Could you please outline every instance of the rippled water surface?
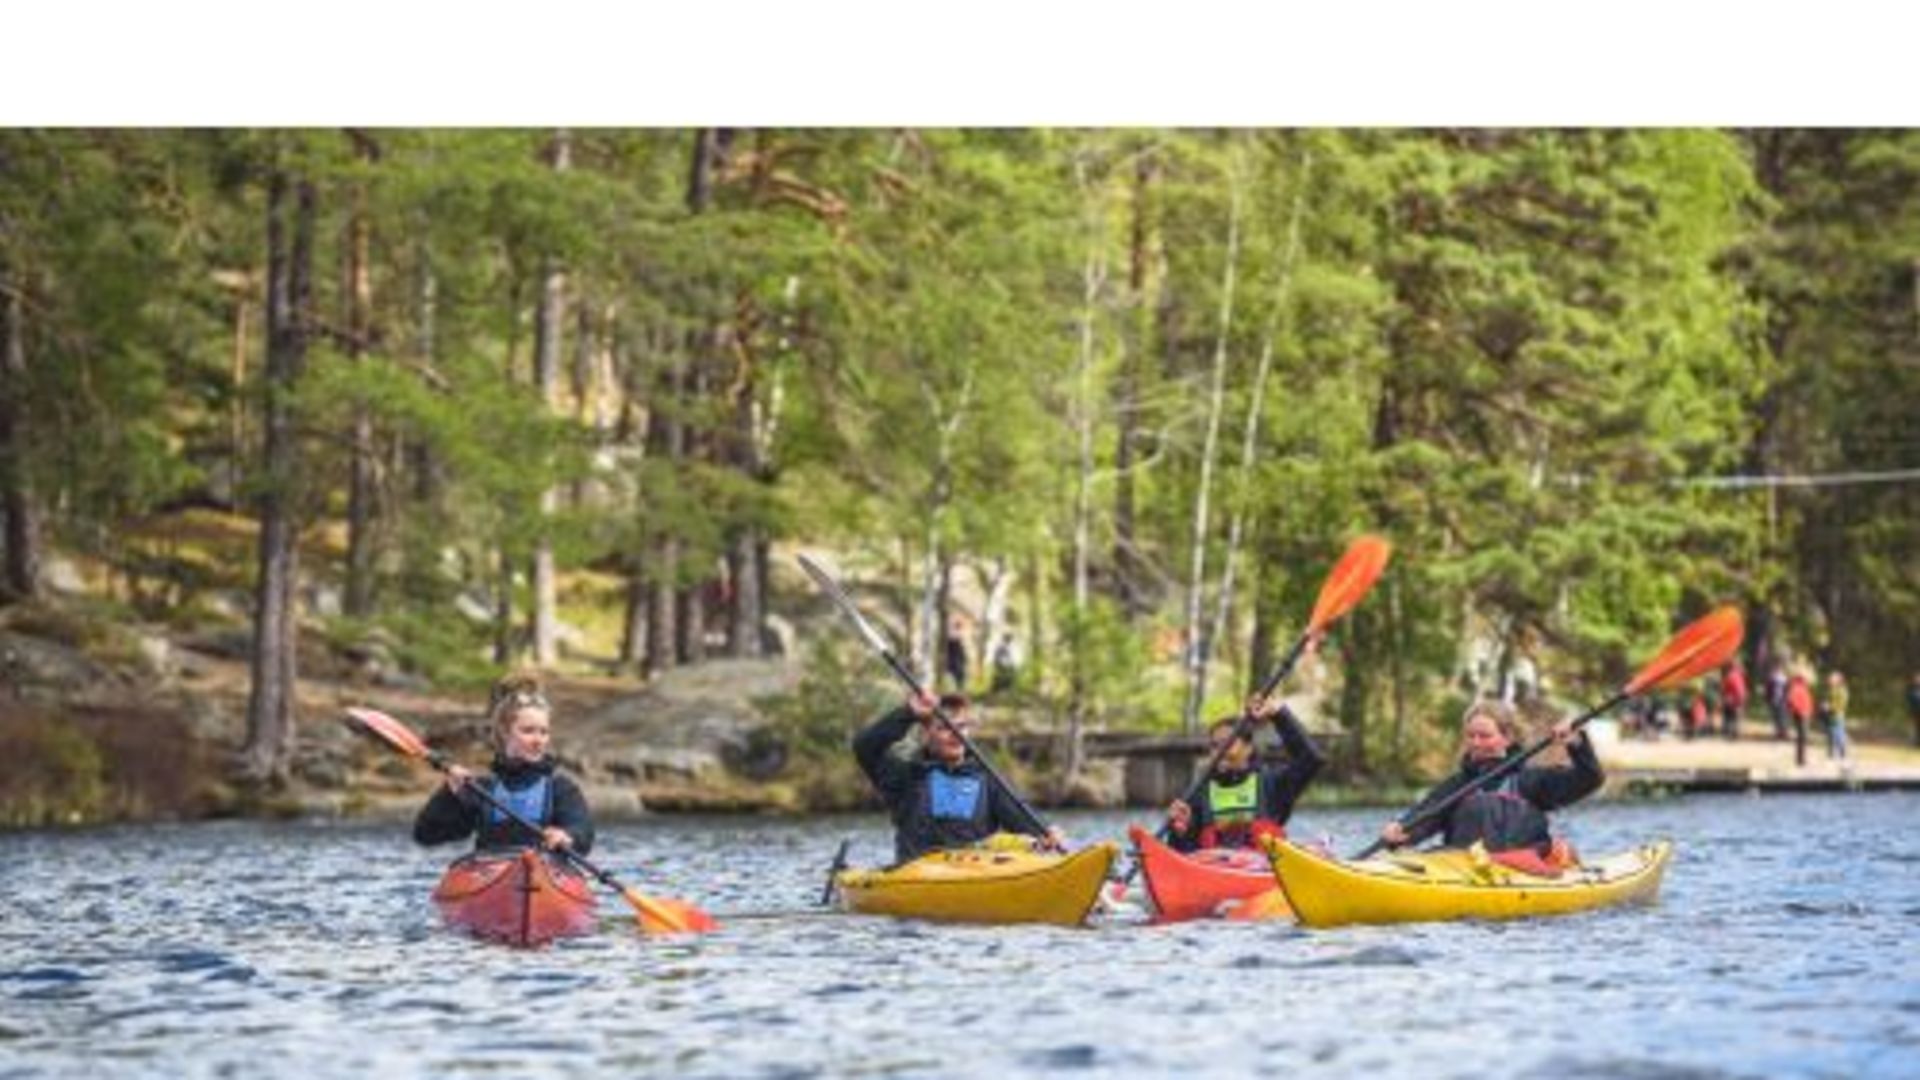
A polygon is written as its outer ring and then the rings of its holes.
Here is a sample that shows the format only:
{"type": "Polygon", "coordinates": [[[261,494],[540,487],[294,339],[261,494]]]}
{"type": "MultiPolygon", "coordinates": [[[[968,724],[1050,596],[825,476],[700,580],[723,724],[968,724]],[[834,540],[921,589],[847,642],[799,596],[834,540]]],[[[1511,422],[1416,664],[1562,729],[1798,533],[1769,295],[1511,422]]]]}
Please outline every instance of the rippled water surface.
{"type": "MultiPolygon", "coordinates": [[[[605,933],[529,954],[472,942],[438,927],[426,898],[450,852],[414,849],[399,826],[211,825],[0,836],[0,1076],[690,1075],[694,1076],[1146,1074],[1619,1077],[1920,1076],[1920,795],[1744,797],[1587,806],[1565,817],[1578,846],[1597,854],[1665,834],[1680,845],[1659,905],[1532,922],[1309,931],[1273,924],[1102,925],[1089,930],[947,927],[808,912],[835,845],[852,835],[857,859],[882,860],[891,848],[880,818],[669,821],[607,828],[597,856],[627,879],[737,915],[724,933],[672,942],[633,935],[608,897],[605,933]]],[[[1383,813],[1304,810],[1295,831],[1358,847],[1383,813]]],[[[1123,815],[1065,816],[1076,839],[1119,836],[1123,815]]]]}

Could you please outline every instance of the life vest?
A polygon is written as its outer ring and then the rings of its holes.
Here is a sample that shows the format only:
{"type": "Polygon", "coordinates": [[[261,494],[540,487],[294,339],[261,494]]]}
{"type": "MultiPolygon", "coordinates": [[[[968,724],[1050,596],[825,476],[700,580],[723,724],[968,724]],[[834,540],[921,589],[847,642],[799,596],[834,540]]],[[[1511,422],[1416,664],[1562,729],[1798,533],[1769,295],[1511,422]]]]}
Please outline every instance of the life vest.
{"type": "Polygon", "coordinates": [[[933,819],[943,821],[973,821],[978,817],[985,795],[984,777],[976,773],[951,773],[936,768],[927,773],[928,813],[933,819]]]}
{"type": "Polygon", "coordinates": [[[1813,703],[1812,696],[1805,681],[1796,678],[1790,681],[1785,695],[1787,706],[1791,715],[1797,719],[1806,720],[1813,715],[1813,703]]]}
{"type": "Polygon", "coordinates": [[[1738,669],[1733,669],[1727,673],[1722,682],[1722,699],[1725,705],[1737,711],[1744,707],[1748,698],[1748,685],[1744,673],[1738,669]]]}
{"type": "Polygon", "coordinates": [[[1268,817],[1261,774],[1255,770],[1231,785],[1211,778],[1206,789],[1207,822],[1202,827],[1197,838],[1199,848],[1253,848],[1263,836],[1285,838],[1285,829],[1268,817]]]}
{"type": "Polygon", "coordinates": [[[1552,838],[1544,852],[1532,847],[1490,852],[1489,859],[1493,862],[1537,877],[1556,878],[1566,870],[1578,865],[1578,857],[1569,844],[1563,838],[1552,838]]]}
{"type": "MultiPolygon", "coordinates": [[[[552,811],[552,784],[550,775],[537,775],[532,782],[516,790],[510,787],[500,778],[494,777],[489,780],[490,793],[500,804],[520,817],[537,826],[544,827],[549,823],[552,811]]],[[[485,808],[487,824],[497,827],[508,824],[511,819],[497,807],[490,805],[485,808]]]]}
{"type": "Polygon", "coordinates": [[[1248,773],[1239,783],[1225,784],[1216,779],[1210,779],[1207,789],[1208,804],[1215,824],[1223,827],[1246,826],[1258,817],[1260,806],[1260,776],[1256,773],[1248,773]]]}

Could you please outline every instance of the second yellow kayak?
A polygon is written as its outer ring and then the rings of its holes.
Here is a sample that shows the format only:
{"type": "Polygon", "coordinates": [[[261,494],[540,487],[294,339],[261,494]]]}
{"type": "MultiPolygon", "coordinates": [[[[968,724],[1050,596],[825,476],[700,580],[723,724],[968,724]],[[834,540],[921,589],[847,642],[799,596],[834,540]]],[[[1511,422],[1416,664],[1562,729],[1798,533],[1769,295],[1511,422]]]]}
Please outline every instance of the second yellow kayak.
{"type": "Polygon", "coordinates": [[[843,905],[852,912],[934,920],[994,924],[1041,923],[1071,926],[1082,924],[1095,902],[1119,848],[1105,842],[1066,855],[977,848],[933,852],[891,870],[843,870],[835,879],[843,905]]]}
{"type": "Polygon", "coordinates": [[[1570,913],[1655,898],[1673,851],[1670,841],[1660,841],[1568,869],[1555,878],[1535,876],[1489,861],[1483,852],[1461,849],[1386,854],[1358,862],[1344,862],[1281,840],[1266,843],[1278,879],[1301,924],[1312,927],[1469,919],[1505,919],[1570,913]]]}

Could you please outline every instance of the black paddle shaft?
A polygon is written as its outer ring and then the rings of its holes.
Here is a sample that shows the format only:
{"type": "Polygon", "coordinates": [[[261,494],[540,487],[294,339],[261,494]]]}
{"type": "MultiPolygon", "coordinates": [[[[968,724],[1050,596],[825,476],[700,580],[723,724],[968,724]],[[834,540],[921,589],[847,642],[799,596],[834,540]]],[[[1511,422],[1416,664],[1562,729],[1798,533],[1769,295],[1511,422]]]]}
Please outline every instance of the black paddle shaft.
{"type": "MultiPolygon", "coordinates": [[[[1044,837],[1050,831],[1048,826],[1033,808],[1021,798],[978,749],[967,735],[936,702],[932,713],[961,743],[968,755],[974,759],[993,784],[1004,792],[1031,827],[1044,837]]],[[[884,650],[881,655],[888,665],[907,686],[915,697],[928,696],[914,676],[891,650],[884,650]]]]}
{"type": "MultiPolygon", "coordinates": [[[[1553,743],[1553,738],[1549,736],[1537,742],[1520,755],[1507,761],[1476,781],[1463,786],[1438,804],[1417,814],[1411,810],[1399,821],[1403,830],[1441,815],[1472,793],[1485,790],[1492,784],[1512,773],[1553,743]]],[[[1571,731],[1578,732],[1589,722],[1632,696],[1623,691],[1575,720],[1570,727],[1571,731]]],[[[1368,858],[1387,846],[1383,840],[1377,839],[1353,858],[1352,862],[1368,858]]]]}
{"type": "MultiPolygon", "coordinates": [[[[1216,750],[1182,795],[1180,800],[1191,807],[1229,747],[1240,738],[1249,737],[1252,731],[1252,717],[1244,712],[1237,720],[1232,736],[1216,750]]],[[[1300,636],[1283,660],[1263,683],[1258,695],[1263,698],[1269,697],[1296,666],[1313,634],[1309,631],[1300,636]]],[[[1142,862],[1137,853],[1126,874],[1119,879],[1123,886],[1130,886],[1141,870],[1142,862]]],[[[1171,818],[1163,819],[1155,835],[1163,843],[1170,839],[1172,827],[1171,818]]]]}
{"type": "MultiPolygon", "coordinates": [[[[917,698],[927,696],[917,679],[893,651],[875,628],[871,627],[831,575],[803,554],[798,559],[801,566],[829,598],[854,624],[861,636],[917,698]]],[[[936,703],[932,714],[954,735],[987,776],[1013,803],[1032,829],[1043,837],[1051,831],[1044,820],[1023,800],[979,751],[977,746],[936,703]]]]}
{"type": "MultiPolygon", "coordinates": [[[[1251,737],[1253,720],[1251,715],[1243,712],[1236,722],[1231,738],[1214,751],[1205,768],[1200,772],[1181,796],[1181,800],[1191,806],[1232,744],[1242,738],[1251,737]]],[[[1265,698],[1270,696],[1291,672],[1304,652],[1312,634],[1308,633],[1300,636],[1281,663],[1262,684],[1258,696],[1265,698]]],[[[1163,821],[1156,835],[1163,843],[1169,838],[1171,831],[1171,819],[1163,821]]]]}

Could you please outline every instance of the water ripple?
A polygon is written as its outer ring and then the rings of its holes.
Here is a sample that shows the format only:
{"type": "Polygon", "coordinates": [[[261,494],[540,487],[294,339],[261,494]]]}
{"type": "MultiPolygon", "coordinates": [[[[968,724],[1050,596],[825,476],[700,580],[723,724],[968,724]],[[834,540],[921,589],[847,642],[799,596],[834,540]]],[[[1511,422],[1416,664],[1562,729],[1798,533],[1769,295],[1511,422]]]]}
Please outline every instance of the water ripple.
{"type": "MultiPolygon", "coordinates": [[[[667,1075],[699,1077],[1149,1075],[1220,1077],[1316,1071],[1378,1078],[1493,1075],[1564,1078],[1910,1077],[1920,1039],[1920,980],[1911,963],[1919,856],[1909,833],[1920,796],[1810,796],[1791,802],[1795,829],[1781,830],[1782,799],[1694,798],[1584,807],[1566,818],[1581,850],[1611,851],[1659,834],[1675,836],[1681,849],[1659,905],[1563,919],[1312,932],[1274,924],[1145,925],[1119,918],[1086,930],[962,928],[820,914],[810,906],[839,838],[856,837],[856,856],[883,860],[889,845],[877,816],[800,822],[686,819],[607,827],[600,846],[613,873],[737,916],[720,935],[677,940],[645,939],[610,908],[599,936],[525,954],[478,943],[439,927],[426,897],[448,855],[411,848],[401,827],[229,824],[0,835],[0,860],[34,871],[0,879],[0,1075],[107,1078],[287,1074],[320,1080],[377,1075],[667,1075]],[[1488,1016],[1499,1016],[1498,1059],[1489,1059],[1488,1016]]],[[[1305,811],[1301,819],[1351,845],[1377,829],[1379,813],[1305,811]]],[[[1066,814],[1074,836],[1117,835],[1125,817],[1066,814]]]]}

